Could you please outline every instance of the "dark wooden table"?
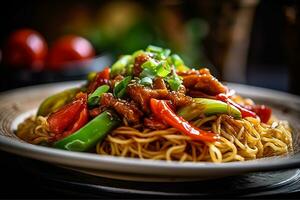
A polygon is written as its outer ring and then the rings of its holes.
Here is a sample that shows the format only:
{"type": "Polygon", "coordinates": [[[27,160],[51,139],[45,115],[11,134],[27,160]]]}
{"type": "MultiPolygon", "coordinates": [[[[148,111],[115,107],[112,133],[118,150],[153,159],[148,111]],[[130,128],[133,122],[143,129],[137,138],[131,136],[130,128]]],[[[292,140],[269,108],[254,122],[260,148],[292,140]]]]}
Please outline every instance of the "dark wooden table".
{"type": "Polygon", "coordinates": [[[235,184],[240,188],[244,181],[237,177],[231,177],[224,179],[212,180],[199,183],[185,183],[180,184],[172,183],[162,183],[152,184],[138,183],[99,178],[67,171],[49,164],[20,157],[6,152],[0,151],[1,168],[0,172],[1,182],[1,189],[0,198],[8,198],[12,199],[17,198],[27,199],[53,198],[65,199],[66,198],[96,198],[100,199],[115,198],[193,198],[197,197],[206,198],[217,198],[248,197],[247,192],[250,196],[256,193],[260,195],[253,198],[296,199],[300,194],[300,178],[298,177],[295,182],[278,187],[274,187],[274,195],[270,189],[266,192],[256,188],[251,188],[249,190],[233,189],[237,186],[231,186],[235,184]],[[139,194],[125,191],[131,187],[142,191],[146,191],[150,188],[155,191],[162,187],[170,187],[165,191],[172,193],[178,190],[194,192],[195,196],[189,196],[159,195],[139,194]],[[125,190],[121,192],[117,189],[124,186],[125,190]],[[104,187],[108,185],[113,187],[110,190],[104,187]],[[201,189],[201,185],[207,189],[201,189]],[[216,187],[215,193],[212,188],[216,187]],[[199,194],[197,191],[197,186],[199,189],[199,194]],[[190,188],[195,187],[194,190],[190,188]]]}

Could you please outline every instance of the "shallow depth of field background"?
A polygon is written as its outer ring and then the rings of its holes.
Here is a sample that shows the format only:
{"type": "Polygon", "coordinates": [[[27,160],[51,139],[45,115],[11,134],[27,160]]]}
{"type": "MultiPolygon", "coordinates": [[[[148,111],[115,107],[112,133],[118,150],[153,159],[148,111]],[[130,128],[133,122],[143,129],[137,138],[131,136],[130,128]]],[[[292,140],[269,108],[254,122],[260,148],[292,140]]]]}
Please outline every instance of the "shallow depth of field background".
{"type": "MultiPolygon", "coordinates": [[[[299,87],[300,83],[298,76],[300,67],[299,56],[300,37],[299,28],[299,1],[246,0],[212,1],[183,1],[178,0],[148,1],[103,1],[99,0],[73,1],[16,1],[12,0],[1,4],[1,31],[0,36],[1,54],[5,49],[5,44],[10,34],[14,31],[21,28],[31,28],[42,34],[50,47],[57,37],[69,34],[79,35],[90,41],[96,52],[96,58],[108,54],[111,62],[120,55],[132,52],[151,44],[169,48],[181,55],[189,66],[198,68],[206,66],[222,81],[234,82],[270,88],[285,91],[300,95],[299,87]]],[[[61,75],[51,79],[47,78],[48,70],[37,72],[41,74],[32,76],[30,67],[24,69],[14,68],[2,62],[3,58],[1,55],[0,75],[1,91],[23,86],[49,82],[79,79],[84,79],[87,71],[74,77],[61,75]]]]}

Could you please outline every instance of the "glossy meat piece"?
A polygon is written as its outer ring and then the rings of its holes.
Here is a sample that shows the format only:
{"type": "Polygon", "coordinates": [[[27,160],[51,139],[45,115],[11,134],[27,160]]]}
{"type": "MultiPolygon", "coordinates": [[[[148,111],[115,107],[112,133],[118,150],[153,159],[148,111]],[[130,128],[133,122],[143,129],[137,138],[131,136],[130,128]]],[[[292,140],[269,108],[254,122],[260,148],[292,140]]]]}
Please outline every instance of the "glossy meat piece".
{"type": "Polygon", "coordinates": [[[215,78],[214,77],[210,75],[205,74],[203,75],[192,75],[184,76],[183,79],[183,85],[190,90],[199,90],[207,94],[212,95],[216,95],[220,93],[225,93],[227,90],[227,88],[215,78]]]}
{"type": "Polygon", "coordinates": [[[149,128],[152,129],[157,130],[161,130],[165,129],[169,127],[167,124],[165,124],[159,120],[151,116],[152,117],[146,118],[144,120],[144,125],[149,128]]]}
{"type": "Polygon", "coordinates": [[[150,89],[138,84],[132,84],[127,87],[127,93],[133,101],[137,103],[140,106],[143,111],[148,112],[150,111],[149,106],[149,102],[151,98],[156,98],[160,99],[161,98],[165,98],[168,94],[168,93],[167,89],[160,89],[154,90],[150,89]]]}
{"type": "Polygon", "coordinates": [[[150,58],[149,56],[145,54],[142,54],[140,55],[135,58],[133,70],[133,75],[136,77],[138,77],[142,71],[142,69],[141,65],[145,62],[149,60],[150,58]]]}
{"type": "Polygon", "coordinates": [[[172,91],[173,92],[169,92],[166,99],[169,100],[171,100],[172,103],[176,108],[179,107],[185,106],[191,103],[192,103],[192,98],[190,96],[186,96],[185,94],[180,92],[172,91]]]}
{"type": "Polygon", "coordinates": [[[209,69],[205,68],[204,68],[197,70],[193,69],[186,71],[178,71],[177,74],[181,76],[196,75],[205,75],[203,74],[211,75],[209,69]]]}
{"type": "Polygon", "coordinates": [[[183,106],[188,104],[192,102],[192,98],[187,96],[183,93],[175,91],[170,92],[166,89],[153,89],[147,88],[141,85],[136,84],[132,84],[127,87],[127,93],[133,101],[140,105],[141,109],[145,112],[149,113],[150,109],[149,108],[149,103],[151,98],[159,99],[170,100],[175,108],[183,106]]]}
{"type": "Polygon", "coordinates": [[[112,94],[110,93],[104,93],[101,97],[100,104],[103,108],[103,106],[107,107],[112,108],[122,117],[123,117],[130,123],[134,124],[138,124],[140,121],[143,114],[137,107],[135,104],[124,100],[114,98],[112,94]]]}
{"type": "Polygon", "coordinates": [[[164,78],[159,77],[157,78],[155,78],[153,84],[153,88],[156,89],[167,89],[166,85],[163,79],[164,78]]]}

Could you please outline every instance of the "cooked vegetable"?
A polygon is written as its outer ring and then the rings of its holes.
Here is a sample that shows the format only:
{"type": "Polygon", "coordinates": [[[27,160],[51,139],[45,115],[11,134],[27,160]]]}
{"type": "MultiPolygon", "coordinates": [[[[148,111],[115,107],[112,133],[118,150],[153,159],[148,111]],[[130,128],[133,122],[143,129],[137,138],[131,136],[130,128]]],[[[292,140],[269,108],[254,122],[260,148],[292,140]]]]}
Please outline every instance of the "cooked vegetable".
{"type": "Polygon", "coordinates": [[[249,117],[256,117],[256,114],[253,112],[247,109],[236,103],[225,95],[226,94],[221,93],[216,96],[217,99],[222,101],[226,103],[228,103],[232,105],[238,109],[239,109],[242,115],[242,118],[249,117]]]}
{"type": "Polygon", "coordinates": [[[147,86],[151,86],[153,83],[152,79],[148,77],[145,77],[140,80],[140,84],[147,86]]]}
{"type": "Polygon", "coordinates": [[[261,122],[266,123],[268,122],[271,117],[272,113],[272,109],[264,105],[253,105],[251,106],[246,106],[246,108],[252,111],[258,115],[261,120],[261,122]]]}
{"type": "Polygon", "coordinates": [[[241,112],[235,107],[229,104],[227,104],[221,101],[211,99],[201,98],[194,98],[192,104],[184,107],[180,109],[177,113],[178,115],[183,117],[185,120],[189,121],[194,119],[202,114],[206,115],[207,116],[217,114],[227,114],[232,116],[235,118],[241,118],[241,112]]]}
{"type": "Polygon", "coordinates": [[[119,74],[126,74],[127,67],[132,60],[132,56],[130,55],[125,55],[123,56],[112,65],[111,70],[111,76],[113,76],[113,77],[119,74]]]}
{"type": "Polygon", "coordinates": [[[157,53],[161,53],[163,50],[163,48],[157,46],[151,45],[149,45],[146,49],[147,52],[157,53]]]}
{"type": "Polygon", "coordinates": [[[182,81],[180,77],[181,76],[178,76],[174,71],[173,74],[170,76],[166,78],[166,80],[168,83],[170,87],[173,91],[177,91],[180,87],[182,83],[182,81]]]}
{"type": "Polygon", "coordinates": [[[72,100],[76,94],[79,90],[79,88],[73,88],[71,89],[65,90],[61,92],[55,94],[45,99],[40,105],[37,112],[37,116],[46,116],[51,113],[57,110],[72,100]]]}
{"type": "Polygon", "coordinates": [[[80,117],[81,111],[82,113],[84,109],[87,109],[86,98],[87,100],[86,94],[80,92],[76,99],[72,102],[60,108],[60,109],[55,112],[51,113],[47,120],[48,124],[49,124],[49,128],[52,133],[58,134],[62,134],[66,131],[69,131],[70,126],[72,129],[72,124],[77,121],[80,117]]]}
{"type": "Polygon", "coordinates": [[[183,133],[189,136],[195,140],[199,140],[205,142],[213,142],[217,140],[217,136],[214,133],[205,131],[198,128],[194,127],[187,121],[181,117],[176,115],[171,109],[168,105],[166,100],[157,100],[153,98],[150,100],[150,104],[152,112],[154,113],[157,118],[162,120],[166,123],[182,132],[183,133]]]}
{"type": "Polygon", "coordinates": [[[89,94],[95,91],[99,86],[103,85],[108,84],[108,83],[110,76],[110,68],[106,67],[103,71],[97,73],[91,81],[90,80],[88,86],[87,91],[89,94]]]}
{"type": "Polygon", "coordinates": [[[96,143],[102,140],[110,130],[119,124],[119,119],[108,111],[105,111],[96,117],[88,123],[83,127],[73,134],[57,142],[52,145],[56,148],[63,149],[71,151],[87,151],[96,145],[96,143]]]}
{"type": "Polygon", "coordinates": [[[132,78],[131,76],[128,76],[126,77],[116,85],[113,92],[115,97],[120,98],[122,98],[125,94],[126,93],[126,89],[132,78]]]}
{"type": "Polygon", "coordinates": [[[169,56],[167,59],[169,63],[169,64],[173,64],[175,66],[176,70],[181,71],[185,71],[189,70],[189,69],[184,63],[180,56],[176,54],[172,54],[174,55],[169,56]]]}
{"type": "Polygon", "coordinates": [[[60,136],[59,134],[57,138],[56,136],[56,140],[60,139],[58,138],[63,138],[73,133],[78,130],[82,127],[88,122],[89,116],[88,110],[86,106],[80,111],[78,119],[74,122],[73,123],[69,128],[68,126],[68,130],[63,132],[60,136]]]}
{"type": "Polygon", "coordinates": [[[103,86],[99,86],[93,93],[89,95],[88,100],[88,105],[91,107],[97,105],[99,102],[99,100],[102,94],[108,92],[108,91],[110,87],[107,85],[101,85],[103,86]]]}

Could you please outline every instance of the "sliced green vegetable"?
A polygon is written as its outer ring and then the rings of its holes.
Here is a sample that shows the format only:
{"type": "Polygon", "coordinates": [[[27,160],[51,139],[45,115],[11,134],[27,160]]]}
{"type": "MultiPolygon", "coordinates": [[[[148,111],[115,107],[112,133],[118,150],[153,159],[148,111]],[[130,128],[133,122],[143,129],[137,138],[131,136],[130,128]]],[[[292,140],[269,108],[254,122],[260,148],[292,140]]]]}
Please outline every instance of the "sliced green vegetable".
{"type": "Polygon", "coordinates": [[[98,104],[99,102],[99,100],[102,94],[108,92],[108,91],[110,87],[107,85],[101,85],[103,86],[99,86],[93,93],[89,95],[88,100],[88,105],[90,106],[94,106],[98,104]]]}
{"type": "Polygon", "coordinates": [[[153,83],[152,79],[148,77],[145,77],[140,80],[140,84],[147,86],[151,86],[153,83]]]}
{"type": "Polygon", "coordinates": [[[151,45],[149,45],[146,49],[147,52],[157,53],[161,53],[163,50],[163,48],[157,46],[151,45]]]}
{"type": "Polygon", "coordinates": [[[176,54],[172,54],[172,55],[167,58],[167,59],[169,63],[169,64],[173,64],[175,66],[176,70],[181,71],[186,71],[190,69],[184,64],[184,63],[180,56],[176,54]]]}
{"type": "Polygon", "coordinates": [[[163,60],[167,59],[167,57],[171,54],[171,50],[169,49],[164,49],[164,50],[156,55],[156,58],[159,60],[163,60]]]}
{"type": "Polygon", "coordinates": [[[123,56],[112,65],[110,74],[112,75],[110,76],[115,76],[119,74],[124,75],[122,74],[126,74],[127,67],[132,61],[132,56],[130,55],[125,55],[123,56]]]}
{"type": "Polygon", "coordinates": [[[238,109],[233,106],[229,104],[227,104],[221,101],[211,99],[201,98],[193,98],[193,103],[180,109],[177,113],[177,114],[181,116],[185,119],[189,121],[194,119],[200,115],[203,114],[208,115],[206,116],[217,114],[226,114],[230,115],[235,118],[241,118],[241,113],[238,109]]]}
{"type": "Polygon", "coordinates": [[[130,76],[128,76],[126,77],[115,86],[113,92],[114,96],[118,98],[122,98],[125,94],[126,93],[126,89],[128,85],[132,79],[132,77],[130,76]]]}
{"type": "Polygon", "coordinates": [[[144,69],[147,69],[145,68],[150,69],[155,69],[158,65],[160,63],[157,62],[153,59],[149,59],[149,60],[145,62],[140,66],[144,69]]]}
{"type": "Polygon", "coordinates": [[[156,69],[157,73],[157,75],[164,78],[165,77],[169,74],[171,73],[171,68],[169,64],[165,61],[161,61],[158,65],[156,69]]]}
{"type": "Polygon", "coordinates": [[[105,111],[96,117],[79,130],[67,137],[57,142],[52,145],[56,148],[72,151],[87,151],[93,147],[107,135],[112,129],[118,125],[120,121],[119,118],[107,111],[105,111]]]}
{"type": "Polygon", "coordinates": [[[143,70],[140,74],[141,79],[142,78],[147,77],[152,79],[156,77],[157,75],[155,69],[147,68],[143,69],[143,70]]]}
{"type": "Polygon", "coordinates": [[[168,83],[170,87],[173,91],[177,91],[180,87],[182,83],[181,77],[179,76],[174,72],[171,76],[167,77],[166,80],[168,83]]]}
{"type": "Polygon", "coordinates": [[[78,88],[70,88],[72,89],[65,90],[61,92],[55,94],[45,99],[40,105],[38,109],[37,114],[39,116],[46,116],[51,113],[57,110],[69,102],[74,98],[76,94],[80,89],[78,88]]]}

